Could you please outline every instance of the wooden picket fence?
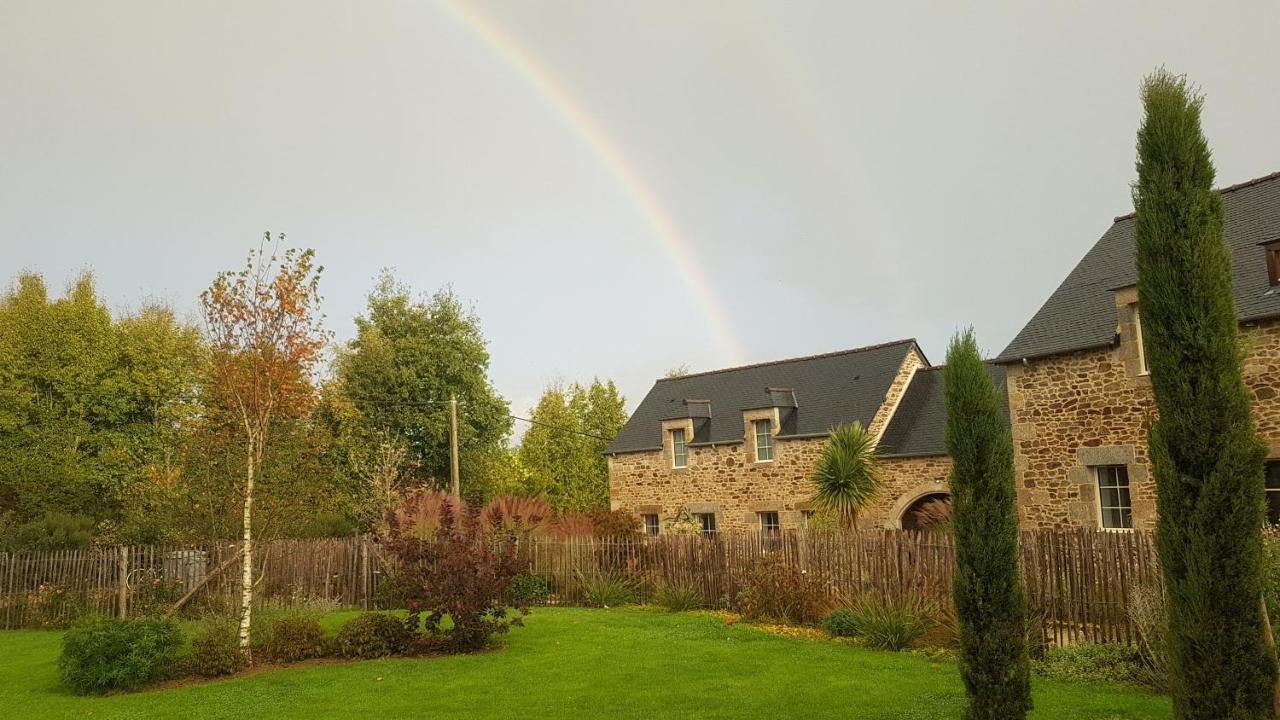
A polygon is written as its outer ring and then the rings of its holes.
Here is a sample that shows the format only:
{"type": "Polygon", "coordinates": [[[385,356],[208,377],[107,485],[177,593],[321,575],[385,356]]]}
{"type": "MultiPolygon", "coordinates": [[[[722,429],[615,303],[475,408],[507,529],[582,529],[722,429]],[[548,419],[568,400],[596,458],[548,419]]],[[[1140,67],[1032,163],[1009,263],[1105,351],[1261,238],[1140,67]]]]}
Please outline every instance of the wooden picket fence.
{"type": "MultiPolygon", "coordinates": [[[[954,545],[950,534],[868,530],[848,533],[789,532],[774,536],[747,534],[618,539],[532,537],[520,541],[520,553],[530,572],[546,578],[552,591],[549,604],[582,605],[587,584],[603,574],[626,579],[643,603],[662,582],[696,586],[708,607],[726,607],[753,570],[771,557],[819,579],[832,597],[852,597],[869,590],[895,597],[916,596],[947,604],[954,575],[954,545]]],[[[192,587],[201,586],[192,603],[195,611],[227,613],[237,608],[241,567],[236,543],[178,547],[111,547],[65,552],[0,554],[0,622],[3,628],[60,626],[87,612],[134,616],[166,607],[192,587]]],[[[1136,639],[1126,610],[1133,587],[1160,587],[1160,570],[1151,533],[1069,530],[1022,532],[1021,568],[1033,617],[1042,620],[1048,640],[1058,645],[1082,641],[1133,643],[1136,639]]],[[[278,540],[261,544],[255,552],[256,601],[263,606],[330,608],[385,608],[396,604],[386,577],[391,568],[375,540],[365,537],[310,540],[278,540]]]]}

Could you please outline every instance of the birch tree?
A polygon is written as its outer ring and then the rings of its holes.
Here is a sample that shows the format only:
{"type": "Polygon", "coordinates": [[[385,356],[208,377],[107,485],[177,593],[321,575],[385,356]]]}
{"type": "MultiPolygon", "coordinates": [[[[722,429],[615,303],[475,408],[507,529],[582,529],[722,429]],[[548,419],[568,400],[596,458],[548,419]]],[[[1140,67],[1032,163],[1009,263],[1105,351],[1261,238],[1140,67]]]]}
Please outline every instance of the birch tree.
{"type": "Polygon", "coordinates": [[[201,297],[211,347],[210,392],[234,414],[243,433],[244,453],[241,602],[239,644],[244,654],[249,654],[253,593],[253,515],[255,490],[273,422],[301,413],[313,398],[312,372],[328,337],[322,326],[318,281],[322,268],[315,266],[313,250],[281,249],[285,236],[274,239],[267,232],[259,249],[250,253],[243,269],[220,273],[201,297]]]}

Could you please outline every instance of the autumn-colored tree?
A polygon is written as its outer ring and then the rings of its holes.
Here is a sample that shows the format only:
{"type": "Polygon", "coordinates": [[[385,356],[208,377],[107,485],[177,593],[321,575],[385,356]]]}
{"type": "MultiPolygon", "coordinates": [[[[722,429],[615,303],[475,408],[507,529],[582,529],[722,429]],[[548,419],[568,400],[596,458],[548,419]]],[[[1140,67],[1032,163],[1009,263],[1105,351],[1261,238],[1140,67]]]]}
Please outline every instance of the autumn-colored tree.
{"type": "Polygon", "coordinates": [[[312,372],[328,337],[322,326],[318,280],[322,268],[315,266],[313,250],[281,249],[283,234],[273,241],[269,231],[259,249],[250,253],[243,269],[220,273],[201,297],[211,346],[210,391],[219,403],[231,408],[245,437],[245,479],[243,483],[241,609],[239,643],[245,654],[249,652],[253,593],[253,525],[254,491],[273,421],[300,414],[313,400],[312,372]]]}

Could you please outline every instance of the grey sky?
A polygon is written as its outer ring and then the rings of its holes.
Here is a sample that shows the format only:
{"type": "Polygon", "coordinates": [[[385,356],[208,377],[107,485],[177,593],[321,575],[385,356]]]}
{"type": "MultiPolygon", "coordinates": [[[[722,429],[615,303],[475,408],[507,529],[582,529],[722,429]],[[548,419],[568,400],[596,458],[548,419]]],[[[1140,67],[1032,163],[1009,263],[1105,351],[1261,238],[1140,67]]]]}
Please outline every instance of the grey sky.
{"type": "Polygon", "coordinates": [[[987,350],[998,353],[1117,214],[1128,213],[1139,78],[1159,64],[1190,75],[1207,93],[1205,120],[1223,186],[1280,169],[1280,3],[994,3],[712,2],[408,2],[72,2],[0,0],[0,271],[39,270],[58,286],[79,269],[92,268],[111,306],[124,309],[157,297],[194,316],[196,296],[217,270],[237,266],[264,229],[287,232],[293,243],[318,249],[329,325],[344,340],[378,269],[387,265],[422,292],[449,284],[476,305],[491,343],[494,381],[519,412],[528,409],[547,380],[613,377],[635,405],[663,370],[685,362],[694,370],[820,352],[915,335],[936,363],[953,329],[972,322],[987,350]],[[511,57],[529,56],[614,143],[613,147],[683,235],[743,354],[736,359],[719,347],[695,294],[606,160],[511,57]],[[465,18],[484,17],[520,47],[503,51],[465,18]]]}

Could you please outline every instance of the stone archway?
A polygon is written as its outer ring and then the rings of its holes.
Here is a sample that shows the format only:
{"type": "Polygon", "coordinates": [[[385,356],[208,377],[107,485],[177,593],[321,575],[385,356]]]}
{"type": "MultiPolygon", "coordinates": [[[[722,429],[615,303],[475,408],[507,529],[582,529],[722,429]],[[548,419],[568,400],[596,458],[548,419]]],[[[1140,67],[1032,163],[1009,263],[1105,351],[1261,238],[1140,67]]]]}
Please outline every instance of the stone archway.
{"type": "Polygon", "coordinates": [[[899,517],[899,527],[905,530],[925,530],[934,529],[940,526],[949,524],[951,516],[951,497],[948,491],[935,491],[918,497],[907,505],[902,511],[899,517]]]}

